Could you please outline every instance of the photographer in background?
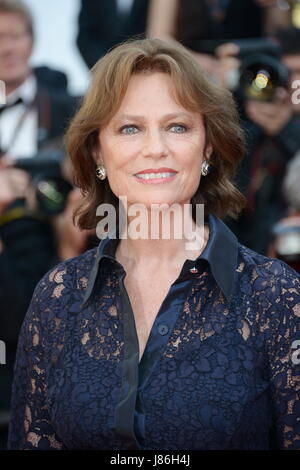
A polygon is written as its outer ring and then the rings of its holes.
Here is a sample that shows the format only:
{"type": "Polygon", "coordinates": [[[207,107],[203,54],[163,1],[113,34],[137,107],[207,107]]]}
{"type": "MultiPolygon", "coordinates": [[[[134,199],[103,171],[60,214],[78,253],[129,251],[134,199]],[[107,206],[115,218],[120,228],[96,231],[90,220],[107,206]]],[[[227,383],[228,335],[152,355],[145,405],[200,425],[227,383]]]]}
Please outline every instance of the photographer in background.
{"type": "Polygon", "coordinates": [[[35,156],[40,149],[45,148],[57,147],[66,125],[74,110],[75,100],[66,92],[66,76],[61,72],[51,70],[46,67],[32,68],[29,61],[32,53],[34,39],[33,32],[33,25],[31,15],[26,6],[18,0],[0,0],[0,79],[5,83],[6,91],[6,104],[0,108],[0,147],[2,156],[5,156],[5,162],[10,162],[14,159],[35,156]]]}
{"type": "Polygon", "coordinates": [[[238,185],[241,191],[245,193],[248,201],[247,207],[242,213],[238,221],[227,220],[228,225],[240,238],[245,245],[263,254],[267,254],[273,225],[284,216],[287,208],[285,200],[280,189],[282,186],[287,164],[300,148],[300,106],[293,102],[292,96],[295,91],[292,87],[293,80],[299,78],[300,66],[300,30],[293,28],[280,30],[274,38],[281,47],[281,58],[278,67],[285,67],[287,71],[286,83],[276,87],[275,80],[271,79],[270,83],[274,89],[273,99],[252,99],[246,98],[242,104],[244,121],[248,137],[248,150],[241,164],[238,179],[238,185]]]}
{"type": "Polygon", "coordinates": [[[19,330],[32,295],[33,289],[43,274],[57,262],[57,249],[53,224],[48,215],[36,210],[28,204],[28,195],[36,192],[31,172],[27,169],[39,154],[43,166],[43,152],[49,155],[53,152],[59,152],[63,159],[62,144],[62,137],[65,127],[75,108],[75,99],[68,95],[66,90],[67,82],[65,74],[43,67],[32,69],[30,62],[34,39],[31,14],[22,2],[14,0],[0,0],[0,79],[4,82],[6,89],[6,104],[0,107],[0,328],[1,338],[7,345],[7,364],[1,366],[0,394],[0,423],[5,421],[5,414],[8,408],[13,364],[19,330]]]}
{"type": "Polygon", "coordinates": [[[300,179],[300,153],[298,153],[288,164],[285,178],[284,178],[282,191],[286,201],[288,209],[285,217],[277,222],[272,228],[273,239],[268,251],[268,256],[279,258],[291,266],[295,270],[300,273],[300,187],[299,183],[300,179]]]}
{"type": "Polygon", "coordinates": [[[216,48],[222,44],[236,39],[265,37],[270,35],[279,29],[291,25],[291,6],[294,0],[163,0],[150,0],[149,5],[149,10],[147,26],[147,36],[152,37],[159,37],[163,39],[175,39],[191,49],[199,63],[204,67],[215,80],[223,84],[223,65],[215,54],[216,48]]]}
{"type": "MultiPolygon", "coordinates": [[[[2,307],[1,322],[5,311],[9,311],[11,318],[15,317],[16,323],[20,322],[36,283],[51,264],[51,260],[56,256],[52,228],[47,217],[36,217],[26,205],[25,192],[31,184],[31,174],[18,166],[19,159],[30,160],[43,151],[54,152],[60,151],[62,156],[62,137],[65,127],[75,108],[75,100],[67,94],[65,74],[42,67],[36,70],[31,68],[30,61],[34,39],[32,18],[30,12],[22,2],[17,0],[0,0],[0,78],[6,85],[6,104],[0,108],[0,177],[2,181],[0,185],[0,236],[2,249],[0,263],[0,303],[2,307]],[[16,280],[19,274],[19,282],[11,284],[10,279],[16,280]]],[[[11,320],[10,336],[16,337],[16,327],[11,320]]]]}

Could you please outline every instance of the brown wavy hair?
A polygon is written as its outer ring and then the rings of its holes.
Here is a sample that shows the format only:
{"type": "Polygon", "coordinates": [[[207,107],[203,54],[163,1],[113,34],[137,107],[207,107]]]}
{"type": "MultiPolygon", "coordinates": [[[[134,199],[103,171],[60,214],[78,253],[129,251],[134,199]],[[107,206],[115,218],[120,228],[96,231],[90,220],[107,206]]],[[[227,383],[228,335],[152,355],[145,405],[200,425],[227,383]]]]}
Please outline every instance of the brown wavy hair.
{"type": "Polygon", "coordinates": [[[74,213],[74,220],[81,229],[90,229],[95,227],[100,218],[96,216],[96,209],[100,203],[113,203],[118,215],[119,200],[112,191],[107,178],[101,181],[95,176],[96,164],[93,156],[98,145],[98,137],[99,129],[108,122],[118,109],[124,96],[131,76],[140,73],[164,72],[170,75],[175,86],[176,100],[188,110],[200,112],[204,118],[207,142],[211,143],[213,150],[210,160],[212,171],[206,177],[202,177],[199,187],[191,200],[191,204],[205,203],[205,213],[212,213],[221,218],[229,215],[235,219],[245,204],[245,199],[233,183],[236,168],[244,152],[244,134],[240,125],[238,113],[231,93],[212,82],[189,51],[177,42],[168,42],[158,39],[132,39],[117,46],[98,61],[92,69],[92,79],[89,89],[69,127],[66,136],[66,147],[73,166],[74,183],[81,189],[84,196],[83,203],[74,213]]]}

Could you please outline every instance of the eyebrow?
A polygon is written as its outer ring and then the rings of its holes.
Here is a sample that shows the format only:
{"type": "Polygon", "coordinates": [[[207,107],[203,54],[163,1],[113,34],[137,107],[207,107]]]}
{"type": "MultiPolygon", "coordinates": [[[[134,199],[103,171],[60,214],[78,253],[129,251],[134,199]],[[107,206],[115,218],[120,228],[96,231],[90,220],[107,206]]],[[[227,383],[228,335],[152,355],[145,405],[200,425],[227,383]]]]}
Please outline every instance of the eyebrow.
{"type": "MultiPolygon", "coordinates": [[[[191,116],[187,113],[183,112],[179,112],[177,113],[170,113],[163,116],[162,117],[163,120],[175,119],[176,118],[190,117],[191,116]]],[[[123,114],[117,117],[116,118],[116,119],[121,120],[141,120],[145,119],[145,116],[141,115],[133,115],[123,114]]]]}

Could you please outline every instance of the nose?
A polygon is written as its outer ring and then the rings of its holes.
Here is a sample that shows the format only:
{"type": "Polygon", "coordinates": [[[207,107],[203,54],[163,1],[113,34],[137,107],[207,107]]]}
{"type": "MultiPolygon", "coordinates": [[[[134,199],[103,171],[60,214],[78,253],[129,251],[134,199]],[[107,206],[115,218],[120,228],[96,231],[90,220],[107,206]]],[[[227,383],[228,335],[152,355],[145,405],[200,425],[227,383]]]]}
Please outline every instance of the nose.
{"type": "Polygon", "coordinates": [[[168,155],[168,149],[167,145],[166,140],[161,130],[157,128],[152,128],[147,131],[145,135],[143,146],[143,154],[145,157],[160,158],[168,155]]]}

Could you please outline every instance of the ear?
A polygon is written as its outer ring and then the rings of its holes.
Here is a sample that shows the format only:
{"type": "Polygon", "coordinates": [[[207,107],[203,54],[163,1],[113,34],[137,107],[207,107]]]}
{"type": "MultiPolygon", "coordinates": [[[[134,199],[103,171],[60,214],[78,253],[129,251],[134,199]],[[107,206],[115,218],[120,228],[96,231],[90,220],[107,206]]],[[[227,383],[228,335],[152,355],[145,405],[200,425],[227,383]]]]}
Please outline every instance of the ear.
{"type": "Polygon", "coordinates": [[[213,152],[213,148],[211,144],[209,143],[208,143],[205,148],[204,153],[205,158],[208,162],[209,161],[211,156],[213,152]]]}
{"type": "Polygon", "coordinates": [[[93,148],[92,155],[94,162],[95,160],[96,165],[98,165],[103,164],[103,160],[101,154],[101,152],[99,148],[95,148],[94,150],[93,148]]]}
{"type": "Polygon", "coordinates": [[[93,146],[92,155],[93,159],[97,165],[103,164],[102,156],[101,155],[100,144],[99,135],[95,142],[93,146]]]}

